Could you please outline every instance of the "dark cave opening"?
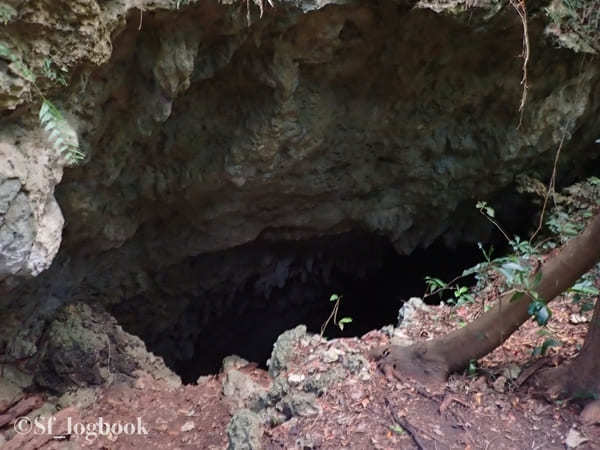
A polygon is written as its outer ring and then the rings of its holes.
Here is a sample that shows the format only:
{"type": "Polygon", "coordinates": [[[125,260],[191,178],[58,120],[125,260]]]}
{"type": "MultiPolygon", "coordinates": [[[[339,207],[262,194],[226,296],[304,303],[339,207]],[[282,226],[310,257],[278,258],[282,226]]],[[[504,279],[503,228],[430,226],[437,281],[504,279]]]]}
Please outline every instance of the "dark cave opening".
{"type": "MultiPolygon", "coordinates": [[[[304,323],[312,333],[319,333],[334,305],[329,300],[331,294],[343,295],[338,317],[350,316],[354,320],[341,331],[331,322],[324,334],[327,338],[361,336],[371,330],[396,323],[398,311],[403,302],[413,296],[421,297],[425,291],[424,276],[429,275],[449,280],[461,274],[463,270],[482,261],[482,255],[476,244],[462,244],[450,250],[441,238],[425,249],[418,249],[408,256],[399,255],[386,238],[367,233],[353,232],[301,241],[255,242],[222,252],[190,258],[172,271],[183,279],[196,273],[195,283],[205,288],[192,294],[182,292],[177,295],[179,301],[185,297],[184,307],[171,315],[176,318],[169,327],[156,333],[133,325],[123,327],[143,338],[151,351],[163,357],[170,368],[180,375],[185,383],[193,383],[202,375],[218,373],[224,356],[235,354],[265,367],[278,334],[304,323]],[[248,272],[240,276],[243,267],[248,272]],[[219,282],[213,281],[217,273],[219,282]]],[[[128,314],[123,308],[135,308],[135,302],[124,302],[111,312],[121,321],[128,314]]],[[[173,284],[172,275],[156,274],[165,277],[165,283],[173,284]]],[[[439,298],[429,297],[430,302],[439,302],[439,298]]],[[[464,286],[474,280],[462,280],[464,286]]]]}
{"type": "MultiPolygon", "coordinates": [[[[397,322],[399,307],[411,297],[422,297],[426,289],[424,278],[428,275],[449,281],[485,259],[476,242],[481,240],[486,248],[495,247],[494,257],[504,255],[509,249],[505,237],[473,207],[473,200],[458,206],[451,228],[426,248],[417,248],[409,256],[400,255],[387,238],[370,232],[355,231],[306,239],[296,237],[284,230],[265,233],[253,242],[220,251],[187,257],[172,266],[148,273],[153,282],[152,289],[116,303],[109,310],[125,330],[142,338],[149,350],[162,357],[167,365],[187,383],[194,383],[200,376],[218,373],[224,357],[234,354],[265,367],[277,337],[285,331],[304,323],[311,333],[318,333],[332,311],[333,303],[328,300],[332,294],[343,295],[338,317],[350,317],[354,320],[341,331],[331,322],[324,334],[329,338],[361,336],[368,332],[397,322]]],[[[529,236],[538,219],[537,207],[533,197],[508,189],[491,200],[504,230],[510,235],[529,236]]],[[[472,286],[476,280],[472,277],[460,280],[461,285],[472,286]]],[[[426,303],[439,303],[440,297],[426,298],[426,303]]],[[[449,291],[442,299],[452,298],[449,291]]]]}

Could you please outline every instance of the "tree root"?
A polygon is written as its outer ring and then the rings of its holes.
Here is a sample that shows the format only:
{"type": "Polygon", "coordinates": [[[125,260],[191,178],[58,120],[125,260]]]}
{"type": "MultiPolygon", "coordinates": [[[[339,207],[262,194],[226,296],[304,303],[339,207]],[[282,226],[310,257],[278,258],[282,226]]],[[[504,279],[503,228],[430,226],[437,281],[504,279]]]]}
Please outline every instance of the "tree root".
{"type": "Polygon", "coordinates": [[[398,346],[394,345],[383,348],[374,356],[377,361],[378,368],[385,374],[388,379],[394,378],[401,380],[408,376],[425,385],[433,385],[437,386],[446,381],[449,374],[448,367],[443,358],[427,350],[425,346],[418,343],[408,347],[398,346]]]}

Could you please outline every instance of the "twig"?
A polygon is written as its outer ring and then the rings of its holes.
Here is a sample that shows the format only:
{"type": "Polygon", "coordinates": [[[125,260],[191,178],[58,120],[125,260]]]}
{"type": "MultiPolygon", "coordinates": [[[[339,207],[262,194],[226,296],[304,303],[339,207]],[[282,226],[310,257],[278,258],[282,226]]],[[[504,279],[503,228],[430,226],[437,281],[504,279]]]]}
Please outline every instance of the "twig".
{"type": "Polygon", "coordinates": [[[384,401],[390,412],[394,421],[398,425],[403,428],[412,439],[415,444],[419,450],[425,450],[426,448],[422,442],[421,438],[417,434],[415,428],[405,420],[401,418],[396,414],[387,398],[385,398],[384,401]]]}
{"type": "Polygon", "coordinates": [[[510,0],[511,4],[518,14],[521,20],[523,29],[523,69],[522,67],[523,74],[521,84],[523,87],[520,105],[519,104],[520,119],[517,128],[521,127],[523,119],[523,114],[527,98],[528,86],[528,64],[530,56],[530,45],[528,31],[527,11],[526,8],[525,0],[510,0]]]}
{"type": "Polygon", "coordinates": [[[539,359],[532,364],[528,367],[523,370],[522,372],[514,382],[514,390],[519,389],[524,382],[545,365],[549,362],[549,357],[545,357],[539,359]]]}
{"type": "Polygon", "coordinates": [[[460,404],[466,408],[469,408],[469,405],[457,397],[452,395],[447,395],[442,402],[439,407],[439,413],[441,414],[445,412],[452,403],[452,402],[456,402],[460,404]]]}
{"type": "Polygon", "coordinates": [[[479,211],[482,215],[488,219],[503,235],[507,241],[508,242],[512,241],[508,235],[500,225],[500,224],[487,214],[480,207],[479,211]]]}
{"type": "Polygon", "coordinates": [[[324,332],[331,319],[334,318],[334,323],[337,322],[337,313],[339,308],[340,298],[339,296],[338,298],[331,313],[323,325],[322,325],[320,333],[320,337],[322,338],[324,334],[324,332]]]}
{"type": "Polygon", "coordinates": [[[562,137],[554,159],[553,169],[550,181],[546,192],[542,209],[537,229],[536,230],[531,237],[529,241],[530,245],[533,240],[539,232],[543,225],[543,221],[549,197],[551,192],[554,192],[555,188],[556,179],[557,173],[557,166],[559,159],[562,147],[567,133],[566,129],[562,137]]]}
{"type": "Polygon", "coordinates": [[[463,274],[456,277],[447,283],[445,287],[439,288],[429,293],[424,293],[422,298],[424,299],[432,296],[440,294],[445,291],[451,290],[451,291],[455,289],[455,286],[452,286],[455,282],[463,278],[473,275],[473,273],[469,273],[467,274],[463,274]]]}

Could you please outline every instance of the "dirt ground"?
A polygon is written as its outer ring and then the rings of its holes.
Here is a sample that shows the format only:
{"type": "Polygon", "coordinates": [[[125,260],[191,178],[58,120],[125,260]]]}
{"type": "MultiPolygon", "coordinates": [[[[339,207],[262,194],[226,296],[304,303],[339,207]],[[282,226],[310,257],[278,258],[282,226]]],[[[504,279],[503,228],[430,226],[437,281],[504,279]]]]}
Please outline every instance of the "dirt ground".
{"type": "MultiPolygon", "coordinates": [[[[545,365],[555,365],[574,356],[583,342],[591,312],[580,314],[569,298],[561,298],[553,304],[553,317],[543,334],[535,323],[529,321],[501,347],[482,360],[472,374],[455,375],[441,388],[433,391],[408,380],[390,380],[380,373],[372,360],[361,376],[346,376],[329,385],[316,399],[317,413],[292,417],[277,426],[264,428],[261,440],[265,449],[531,449],[600,449],[600,425],[582,424],[579,415],[582,406],[567,402],[548,403],[533,382],[535,370],[545,365]],[[544,359],[532,358],[532,353],[549,335],[562,345],[550,348],[544,359]]],[[[96,401],[84,408],[70,407],[62,410],[54,416],[53,434],[15,434],[9,410],[0,415],[0,448],[9,450],[26,449],[220,449],[228,447],[227,424],[240,404],[222,394],[225,374],[201,378],[198,384],[172,387],[145,374],[130,385],[115,385],[103,390],[96,401]],[[97,422],[100,416],[107,423],[143,423],[140,433],[96,435],[73,432],[68,436],[68,419],[85,424],[97,422]]],[[[336,355],[347,353],[367,355],[370,349],[390,342],[390,333],[377,329],[358,339],[310,339],[297,342],[283,376],[291,380],[326,372],[338,363],[336,355]],[[324,359],[323,354],[335,355],[324,359]]],[[[425,339],[437,336],[476,317],[482,310],[481,302],[457,308],[442,306],[419,312],[415,324],[405,330],[410,339],[425,339]]],[[[259,385],[268,387],[272,380],[266,372],[251,364],[239,369],[259,385]]],[[[27,411],[26,399],[21,400],[21,415],[32,414],[27,411]]],[[[29,395],[31,405],[37,405],[35,394],[29,395]]]]}

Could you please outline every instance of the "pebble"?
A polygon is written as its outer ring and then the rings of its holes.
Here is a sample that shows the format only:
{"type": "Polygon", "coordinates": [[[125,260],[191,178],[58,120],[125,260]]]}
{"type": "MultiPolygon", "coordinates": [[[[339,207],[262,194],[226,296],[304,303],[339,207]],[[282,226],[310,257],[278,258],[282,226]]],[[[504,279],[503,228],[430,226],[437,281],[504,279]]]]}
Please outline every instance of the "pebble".
{"type": "Polygon", "coordinates": [[[334,347],[331,348],[322,353],[322,360],[327,363],[331,363],[335,362],[339,360],[340,356],[344,355],[344,352],[334,347]]]}
{"type": "Polygon", "coordinates": [[[184,423],[181,428],[181,432],[188,432],[194,429],[195,427],[195,423],[192,421],[188,421],[184,423]]]}
{"type": "Polygon", "coordinates": [[[292,385],[297,385],[301,383],[301,382],[305,380],[305,376],[302,374],[290,373],[287,378],[288,382],[292,385]]]}
{"type": "Polygon", "coordinates": [[[503,393],[505,392],[505,387],[507,380],[508,379],[504,376],[500,376],[493,382],[493,387],[496,392],[503,393]]]}
{"type": "Polygon", "coordinates": [[[580,418],[582,422],[587,425],[600,424],[600,400],[595,400],[587,405],[580,414],[580,418]]]}

